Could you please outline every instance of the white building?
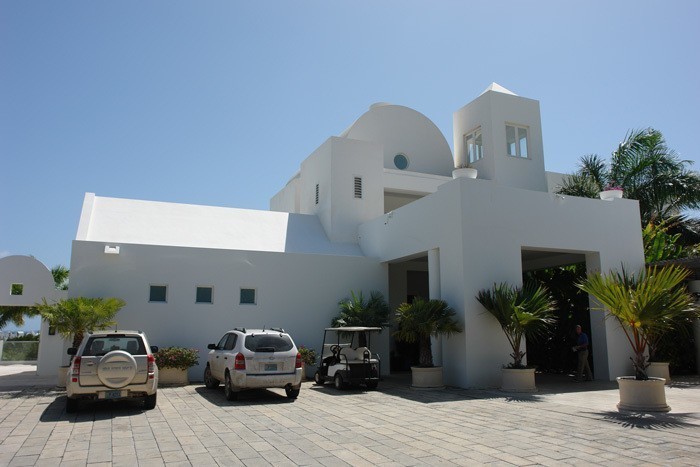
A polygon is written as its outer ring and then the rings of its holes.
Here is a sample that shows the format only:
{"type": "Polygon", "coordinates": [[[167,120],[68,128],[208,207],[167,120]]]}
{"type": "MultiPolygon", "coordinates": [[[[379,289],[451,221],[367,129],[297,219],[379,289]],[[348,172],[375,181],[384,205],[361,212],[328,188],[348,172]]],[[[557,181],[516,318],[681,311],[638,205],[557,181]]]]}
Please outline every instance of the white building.
{"type": "MultiPolygon", "coordinates": [[[[521,283],[523,270],[585,261],[588,269],[640,268],[644,263],[638,204],[632,200],[605,201],[562,196],[551,193],[560,175],[545,172],[539,102],[518,96],[494,83],[473,101],[454,113],[454,155],[444,136],[428,118],[411,108],[383,103],[373,105],[344,132],[327,140],[302,162],[299,172],[270,200],[271,212],[109,198],[87,194],[72,251],[70,296],[120,297],[128,304],[118,315],[119,327],[145,330],[154,346],[185,345],[200,349],[200,364],[205,363],[206,345],[234,326],[284,326],[299,344],[319,348],[323,330],[337,313],[337,303],[352,291],[382,291],[393,309],[410,296],[419,295],[445,299],[457,312],[465,332],[438,343],[434,352],[445,368],[445,383],[465,387],[498,385],[501,365],[509,361],[510,348],[498,324],[476,302],[477,291],[499,282],[521,283]],[[478,169],[478,179],[452,178],[453,167],[467,161],[478,169]]],[[[617,324],[594,312],[591,317],[596,377],[610,379],[629,372],[628,350],[617,324]]],[[[389,372],[390,332],[385,330],[380,347],[384,373],[389,372]]],[[[202,366],[191,369],[191,379],[201,379],[202,366]]]]}

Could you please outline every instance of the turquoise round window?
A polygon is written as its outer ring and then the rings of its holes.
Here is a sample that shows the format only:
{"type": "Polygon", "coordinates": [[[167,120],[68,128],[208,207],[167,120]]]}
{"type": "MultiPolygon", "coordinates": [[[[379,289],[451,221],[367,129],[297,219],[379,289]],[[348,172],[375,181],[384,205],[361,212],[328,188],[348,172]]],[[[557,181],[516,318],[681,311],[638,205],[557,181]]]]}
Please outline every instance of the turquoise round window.
{"type": "Polygon", "coordinates": [[[408,160],[405,155],[401,154],[397,154],[394,158],[394,163],[397,168],[401,170],[407,169],[408,165],[408,160]]]}

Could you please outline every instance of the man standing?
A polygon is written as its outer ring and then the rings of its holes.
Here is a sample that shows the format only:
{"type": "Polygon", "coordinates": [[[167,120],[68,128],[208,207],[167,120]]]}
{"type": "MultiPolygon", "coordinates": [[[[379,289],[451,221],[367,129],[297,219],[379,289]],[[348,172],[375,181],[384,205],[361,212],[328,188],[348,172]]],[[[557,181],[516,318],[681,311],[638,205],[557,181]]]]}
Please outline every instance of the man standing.
{"type": "Polygon", "coordinates": [[[577,345],[572,348],[573,351],[577,352],[578,362],[578,366],[577,375],[574,381],[582,381],[584,370],[586,374],[586,381],[592,380],[592,375],[588,361],[589,351],[589,340],[587,334],[583,332],[581,325],[576,325],[577,345]]]}

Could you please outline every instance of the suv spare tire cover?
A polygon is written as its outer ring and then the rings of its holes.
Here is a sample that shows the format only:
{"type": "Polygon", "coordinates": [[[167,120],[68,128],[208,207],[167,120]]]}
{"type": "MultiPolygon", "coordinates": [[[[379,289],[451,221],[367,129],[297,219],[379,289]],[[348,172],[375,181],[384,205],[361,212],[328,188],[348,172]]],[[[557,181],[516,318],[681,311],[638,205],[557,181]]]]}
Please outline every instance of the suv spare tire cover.
{"type": "Polygon", "coordinates": [[[115,350],[106,354],[100,361],[97,368],[97,374],[100,381],[106,386],[112,388],[120,388],[128,385],[133,379],[137,372],[137,364],[134,358],[130,353],[120,350],[115,350]]]}

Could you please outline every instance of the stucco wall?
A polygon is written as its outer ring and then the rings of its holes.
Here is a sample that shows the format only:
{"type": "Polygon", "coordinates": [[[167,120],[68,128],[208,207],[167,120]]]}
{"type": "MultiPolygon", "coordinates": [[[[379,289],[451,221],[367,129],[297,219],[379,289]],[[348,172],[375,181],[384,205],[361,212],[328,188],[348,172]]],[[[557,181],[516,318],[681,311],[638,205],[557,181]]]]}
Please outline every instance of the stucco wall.
{"type": "MultiPolygon", "coordinates": [[[[200,349],[200,365],[190,369],[190,379],[201,380],[207,353],[206,344],[216,342],[225,331],[237,326],[249,327],[280,326],[290,332],[297,344],[320,349],[324,330],[337,313],[337,303],[352,290],[378,290],[387,295],[387,268],[376,261],[362,257],[237,251],[134,245],[121,245],[120,255],[104,255],[104,243],[74,241],[71,262],[71,283],[70,296],[119,297],[128,303],[117,316],[119,328],[144,330],[153,345],[194,347],[200,349]],[[168,286],[167,303],[148,303],[150,284],[168,286]],[[213,304],[195,304],[195,286],[210,286],[214,287],[213,304]],[[257,289],[257,305],[239,305],[240,287],[257,289]]],[[[388,332],[384,332],[378,347],[381,354],[388,356],[388,332]]],[[[388,357],[382,371],[388,372],[388,357]]]]}
{"type": "MultiPolygon", "coordinates": [[[[480,289],[491,287],[494,282],[522,283],[521,252],[523,248],[546,249],[583,253],[591,259],[589,267],[616,268],[623,264],[633,270],[643,266],[642,242],[637,201],[628,200],[605,201],[562,196],[501,186],[492,181],[459,179],[442,185],[437,192],[360,227],[361,246],[365,254],[389,261],[438,247],[440,258],[441,296],[461,313],[466,332],[443,342],[443,358],[447,383],[463,386],[492,386],[498,384],[501,365],[509,361],[510,348],[495,320],[485,313],[474,297],[480,289]]],[[[592,312],[592,336],[596,350],[596,366],[599,377],[613,378],[629,372],[627,344],[618,325],[611,320],[603,321],[601,312],[592,312]]]]}

